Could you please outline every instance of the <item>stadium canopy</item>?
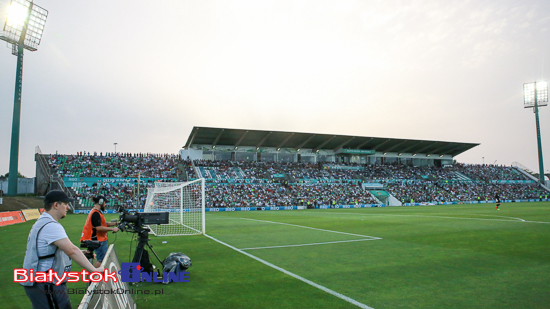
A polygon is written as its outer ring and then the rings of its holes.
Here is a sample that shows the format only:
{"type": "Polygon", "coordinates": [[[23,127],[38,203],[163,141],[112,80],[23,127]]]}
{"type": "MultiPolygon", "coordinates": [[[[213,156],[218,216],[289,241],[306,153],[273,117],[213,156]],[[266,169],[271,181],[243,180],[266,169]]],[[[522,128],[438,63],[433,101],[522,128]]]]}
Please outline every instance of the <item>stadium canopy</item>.
{"type": "Polygon", "coordinates": [[[366,153],[370,151],[386,153],[386,152],[419,153],[456,156],[480,144],[478,143],[470,143],[439,141],[357,136],[329,134],[273,131],[220,128],[204,127],[194,127],[183,147],[187,149],[200,145],[246,147],[292,148],[296,149],[331,150],[337,153],[366,153]]]}

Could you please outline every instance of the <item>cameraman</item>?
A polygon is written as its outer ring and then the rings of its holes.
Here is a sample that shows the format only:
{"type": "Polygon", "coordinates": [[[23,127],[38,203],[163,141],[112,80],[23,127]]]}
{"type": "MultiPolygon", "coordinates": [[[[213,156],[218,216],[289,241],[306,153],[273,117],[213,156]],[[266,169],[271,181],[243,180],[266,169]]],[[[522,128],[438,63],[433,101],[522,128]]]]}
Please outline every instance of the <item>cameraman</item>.
{"type": "MultiPolygon", "coordinates": [[[[58,222],[65,217],[69,208],[69,203],[75,201],[62,191],[58,190],[53,190],[46,195],[44,199],[44,207],[45,211],[37,220],[31,229],[29,234],[23,266],[24,269],[43,272],[51,269],[59,274],[63,272],[71,270],[73,260],[89,272],[104,272],[104,267],[94,267],[85,257],[81,250],[70,241],[63,226],[58,222]]],[[[30,299],[33,308],[71,308],[70,300],[67,291],[66,281],[57,286],[50,282],[36,282],[29,281],[20,283],[25,287],[25,292],[30,299]]]]}
{"type": "Polygon", "coordinates": [[[91,240],[100,242],[100,248],[95,249],[96,255],[96,261],[93,266],[99,267],[104,258],[108,248],[108,241],[107,232],[111,230],[114,234],[119,230],[116,226],[117,222],[106,222],[103,213],[105,210],[106,204],[110,201],[102,195],[92,198],[94,205],[87,218],[82,232],[81,241],[91,240]]]}

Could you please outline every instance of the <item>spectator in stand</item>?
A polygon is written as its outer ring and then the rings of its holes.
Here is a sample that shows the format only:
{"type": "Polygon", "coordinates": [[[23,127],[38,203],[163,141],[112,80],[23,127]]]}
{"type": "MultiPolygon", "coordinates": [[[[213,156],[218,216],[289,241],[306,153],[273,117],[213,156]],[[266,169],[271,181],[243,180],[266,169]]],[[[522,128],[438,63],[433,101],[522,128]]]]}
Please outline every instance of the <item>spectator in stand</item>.
{"type": "MultiPolygon", "coordinates": [[[[460,202],[492,199],[496,190],[501,191],[501,199],[528,199],[546,195],[547,191],[529,179],[515,168],[493,165],[474,165],[456,164],[451,167],[423,166],[416,167],[400,164],[366,165],[353,163],[259,162],[236,161],[180,160],[177,155],[157,154],[102,153],[93,155],[81,151],[75,156],[51,155],[48,162],[52,170],[65,177],[89,177],[135,179],[139,175],[143,178],[158,178],[166,180],[207,178],[207,204],[219,207],[240,206],[284,206],[302,203],[307,205],[362,204],[378,203],[359,184],[366,182],[382,183],[390,193],[400,200],[423,203],[440,202],[460,202]],[[181,173],[185,173],[187,177],[177,177],[181,173]]],[[[133,208],[137,200],[141,208],[146,195],[146,188],[154,183],[140,184],[137,197],[137,183],[126,183],[100,184],[89,187],[75,188],[78,196],[84,199],[92,195],[103,194],[113,201],[133,208]]]]}

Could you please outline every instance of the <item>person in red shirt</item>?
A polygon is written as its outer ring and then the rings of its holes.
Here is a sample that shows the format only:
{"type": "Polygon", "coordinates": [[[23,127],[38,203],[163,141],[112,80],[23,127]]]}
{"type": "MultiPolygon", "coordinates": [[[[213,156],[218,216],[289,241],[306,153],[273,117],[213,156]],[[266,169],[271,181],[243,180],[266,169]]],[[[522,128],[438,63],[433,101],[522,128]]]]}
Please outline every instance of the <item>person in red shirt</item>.
{"type": "Polygon", "coordinates": [[[94,250],[96,255],[96,261],[94,264],[95,267],[99,267],[104,258],[108,248],[108,241],[107,232],[111,231],[111,232],[115,233],[119,230],[116,222],[106,222],[103,213],[109,200],[100,194],[99,196],[92,198],[94,205],[87,218],[81,236],[81,242],[87,240],[100,241],[100,247],[94,250]]]}

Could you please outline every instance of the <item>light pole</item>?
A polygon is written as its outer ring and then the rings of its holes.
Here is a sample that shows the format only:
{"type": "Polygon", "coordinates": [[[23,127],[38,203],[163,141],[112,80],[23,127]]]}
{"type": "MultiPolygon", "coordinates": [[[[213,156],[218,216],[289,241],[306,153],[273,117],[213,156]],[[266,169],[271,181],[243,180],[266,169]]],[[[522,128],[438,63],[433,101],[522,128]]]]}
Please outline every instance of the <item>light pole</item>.
{"type": "Polygon", "coordinates": [[[539,171],[539,180],[543,185],[545,184],[544,177],[544,171],[541,138],[539,119],[539,107],[548,105],[548,81],[540,81],[538,82],[528,83],[524,84],[524,108],[534,108],[534,110],[536,121],[537,141],[538,147],[539,171]]]}
{"type": "Polygon", "coordinates": [[[484,166],[484,157],[482,157],[483,164],[484,166]]]}
{"type": "Polygon", "coordinates": [[[115,149],[115,155],[117,152],[116,151],[116,147],[118,143],[114,143],[115,149]]]}
{"type": "Polygon", "coordinates": [[[8,186],[8,195],[16,195],[18,182],[18,161],[19,149],[20,127],[21,101],[22,89],[23,57],[23,50],[36,51],[41,39],[48,13],[45,9],[33,4],[32,0],[12,0],[9,7],[9,11],[3,31],[0,35],[0,39],[12,44],[12,54],[17,56],[16,82],[15,86],[14,105],[12,128],[9,171],[8,186]]]}

